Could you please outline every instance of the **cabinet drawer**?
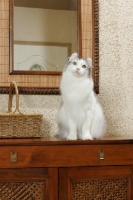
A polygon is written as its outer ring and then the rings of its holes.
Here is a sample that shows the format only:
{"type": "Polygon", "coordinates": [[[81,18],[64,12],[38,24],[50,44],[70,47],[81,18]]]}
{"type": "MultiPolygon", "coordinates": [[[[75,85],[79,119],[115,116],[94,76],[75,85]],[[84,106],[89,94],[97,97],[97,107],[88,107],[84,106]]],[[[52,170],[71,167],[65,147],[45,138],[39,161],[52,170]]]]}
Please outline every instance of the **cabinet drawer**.
{"type": "Polygon", "coordinates": [[[133,146],[129,144],[124,144],[120,145],[61,145],[55,146],[57,145],[41,146],[1,146],[0,149],[0,168],[12,168],[17,167],[15,168],[26,167],[53,167],[86,166],[120,165],[129,165],[133,164],[133,156],[132,152],[133,150],[133,146]]]}

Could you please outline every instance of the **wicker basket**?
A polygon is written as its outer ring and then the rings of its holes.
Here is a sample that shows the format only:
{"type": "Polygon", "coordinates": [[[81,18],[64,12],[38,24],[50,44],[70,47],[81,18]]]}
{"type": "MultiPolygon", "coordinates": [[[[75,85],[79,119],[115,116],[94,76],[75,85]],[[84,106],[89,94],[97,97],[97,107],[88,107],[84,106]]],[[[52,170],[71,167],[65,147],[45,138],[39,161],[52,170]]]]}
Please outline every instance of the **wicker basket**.
{"type": "Polygon", "coordinates": [[[20,112],[19,107],[19,95],[17,85],[15,81],[14,81],[10,83],[9,98],[8,105],[8,109],[7,113],[1,114],[0,115],[0,138],[26,138],[41,137],[41,123],[43,114],[28,114],[20,112]],[[15,88],[16,98],[16,108],[14,112],[12,112],[12,92],[13,88],[15,88]]]}

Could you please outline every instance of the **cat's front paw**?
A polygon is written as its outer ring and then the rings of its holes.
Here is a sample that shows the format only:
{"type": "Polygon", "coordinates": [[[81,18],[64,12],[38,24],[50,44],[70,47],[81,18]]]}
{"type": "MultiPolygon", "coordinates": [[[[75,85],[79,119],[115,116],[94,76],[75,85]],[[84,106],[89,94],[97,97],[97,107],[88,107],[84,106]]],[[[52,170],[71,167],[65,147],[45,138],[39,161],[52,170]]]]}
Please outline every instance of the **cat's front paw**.
{"type": "Polygon", "coordinates": [[[54,136],[57,138],[63,139],[67,139],[66,138],[68,134],[68,133],[64,131],[60,131],[58,130],[55,134],[54,136]]]}
{"type": "Polygon", "coordinates": [[[79,139],[84,140],[93,140],[92,136],[88,133],[86,134],[84,134],[80,135],[79,139]]]}
{"type": "Polygon", "coordinates": [[[77,140],[77,135],[70,134],[65,138],[68,140],[77,140]]]}

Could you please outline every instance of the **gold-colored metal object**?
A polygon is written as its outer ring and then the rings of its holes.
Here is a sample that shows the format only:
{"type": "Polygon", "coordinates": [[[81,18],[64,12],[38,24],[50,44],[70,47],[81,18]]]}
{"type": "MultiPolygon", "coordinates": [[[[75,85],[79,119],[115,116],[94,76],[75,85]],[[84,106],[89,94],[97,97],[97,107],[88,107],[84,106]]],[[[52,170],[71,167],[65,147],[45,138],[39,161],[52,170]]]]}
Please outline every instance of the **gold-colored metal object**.
{"type": "Polygon", "coordinates": [[[10,152],[10,162],[13,163],[17,163],[17,152],[10,152]]]}
{"type": "Polygon", "coordinates": [[[98,150],[98,156],[99,160],[104,160],[104,150],[98,150]]]}

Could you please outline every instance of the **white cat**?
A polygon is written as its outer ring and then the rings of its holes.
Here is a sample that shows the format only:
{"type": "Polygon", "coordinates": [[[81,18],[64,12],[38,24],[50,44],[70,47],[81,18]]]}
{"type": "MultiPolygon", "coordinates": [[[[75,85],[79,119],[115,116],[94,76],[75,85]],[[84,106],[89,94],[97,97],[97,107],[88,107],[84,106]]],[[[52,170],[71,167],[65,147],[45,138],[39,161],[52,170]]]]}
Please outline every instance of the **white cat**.
{"type": "Polygon", "coordinates": [[[56,134],[57,137],[62,138],[69,140],[74,140],[79,139],[86,140],[90,139],[91,140],[95,138],[100,138],[104,135],[106,128],[106,121],[103,112],[102,108],[93,90],[93,82],[91,73],[92,63],[91,59],[87,58],[86,60],[78,58],[77,53],[73,53],[69,59],[69,60],[65,67],[60,85],[60,88],[62,96],[62,103],[57,115],[58,131],[56,134]]]}

